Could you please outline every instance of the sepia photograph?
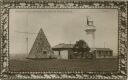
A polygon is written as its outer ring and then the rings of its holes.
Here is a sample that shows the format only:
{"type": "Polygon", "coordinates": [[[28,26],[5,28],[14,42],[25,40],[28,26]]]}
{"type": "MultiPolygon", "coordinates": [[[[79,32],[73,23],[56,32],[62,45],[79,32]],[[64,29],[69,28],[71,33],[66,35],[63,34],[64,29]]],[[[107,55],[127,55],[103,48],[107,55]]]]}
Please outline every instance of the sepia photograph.
{"type": "Polygon", "coordinates": [[[115,0],[111,1],[105,0],[99,1],[101,0],[0,0],[0,60],[0,80],[61,80],[93,80],[127,80],[127,67],[128,41],[128,1],[122,0],[121,1],[115,0]]]}
{"type": "Polygon", "coordinates": [[[45,71],[63,71],[61,72],[70,71],[117,71],[118,67],[118,38],[117,40],[118,34],[118,11],[115,9],[77,9],[44,9],[45,10],[39,9],[35,9],[37,10],[31,9],[12,9],[9,16],[10,22],[9,27],[10,25],[10,31],[9,35],[10,41],[10,64],[9,69],[12,71],[45,71]]]}

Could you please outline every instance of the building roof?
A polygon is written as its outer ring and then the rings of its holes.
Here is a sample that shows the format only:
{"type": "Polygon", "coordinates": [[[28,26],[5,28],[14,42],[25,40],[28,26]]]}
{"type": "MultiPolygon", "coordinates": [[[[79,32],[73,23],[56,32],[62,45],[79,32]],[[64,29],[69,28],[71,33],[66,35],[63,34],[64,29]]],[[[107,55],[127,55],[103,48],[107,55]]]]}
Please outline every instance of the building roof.
{"type": "MultiPolygon", "coordinates": [[[[73,48],[74,44],[68,44],[62,43],[57,45],[56,45],[53,47],[51,48],[56,49],[66,49],[73,48]]],[[[108,48],[91,48],[91,50],[97,50],[108,51],[112,51],[112,49],[108,48]]]]}
{"type": "Polygon", "coordinates": [[[108,51],[112,51],[112,49],[108,48],[91,48],[91,50],[97,50],[108,51]]]}
{"type": "Polygon", "coordinates": [[[57,45],[56,45],[52,48],[61,48],[65,49],[69,48],[73,48],[74,44],[68,44],[62,43],[57,45]]]}

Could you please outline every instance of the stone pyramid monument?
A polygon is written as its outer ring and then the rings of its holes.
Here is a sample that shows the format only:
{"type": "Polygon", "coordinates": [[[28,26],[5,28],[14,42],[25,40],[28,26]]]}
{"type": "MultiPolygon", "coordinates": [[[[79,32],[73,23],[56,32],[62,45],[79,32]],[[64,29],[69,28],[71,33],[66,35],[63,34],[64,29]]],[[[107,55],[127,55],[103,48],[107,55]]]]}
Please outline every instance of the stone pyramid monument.
{"type": "Polygon", "coordinates": [[[27,58],[28,59],[37,59],[48,58],[52,58],[53,56],[53,52],[51,47],[42,29],[43,28],[41,28],[38,34],[32,47],[27,58]]]}

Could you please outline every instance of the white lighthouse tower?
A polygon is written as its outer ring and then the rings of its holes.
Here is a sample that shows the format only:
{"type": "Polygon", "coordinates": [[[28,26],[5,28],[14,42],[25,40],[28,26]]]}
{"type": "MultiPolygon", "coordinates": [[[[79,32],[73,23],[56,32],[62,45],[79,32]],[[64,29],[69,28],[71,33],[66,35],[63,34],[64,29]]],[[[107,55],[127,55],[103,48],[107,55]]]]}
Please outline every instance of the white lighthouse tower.
{"type": "Polygon", "coordinates": [[[85,27],[85,31],[87,35],[88,40],[87,38],[88,42],[87,40],[89,47],[94,48],[95,48],[95,34],[96,28],[93,23],[93,21],[88,15],[85,27]]]}

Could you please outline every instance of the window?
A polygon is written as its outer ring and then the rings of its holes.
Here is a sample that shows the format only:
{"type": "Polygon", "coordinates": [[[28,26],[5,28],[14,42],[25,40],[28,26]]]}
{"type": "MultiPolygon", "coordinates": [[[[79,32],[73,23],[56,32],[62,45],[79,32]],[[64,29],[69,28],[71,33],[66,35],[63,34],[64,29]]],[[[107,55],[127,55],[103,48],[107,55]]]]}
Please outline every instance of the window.
{"type": "Polygon", "coordinates": [[[109,56],[109,51],[106,51],[106,56],[109,56]]]}
{"type": "Polygon", "coordinates": [[[112,52],[110,50],[110,55],[108,56],[112,56],[112,52]]]}
{"type": "Polygon", "coordinates": [[[103,56],[102,55],[101,51],[99,51],[99,57],[103,56]]]}
{"type": "Polygon", "coordinates": [[[43,51],[43,54],[47,54],[47,52],[45,51],[43,51]]]}
{"type": "Polygon", "coordinates": [[[60,52],[59,50],[59,56],[60,54],[61,50],[60,52]]]}

